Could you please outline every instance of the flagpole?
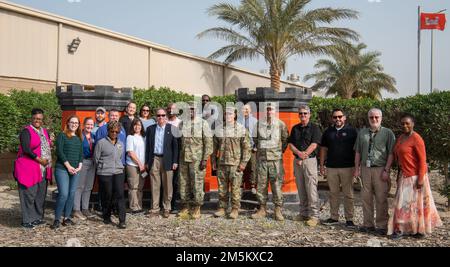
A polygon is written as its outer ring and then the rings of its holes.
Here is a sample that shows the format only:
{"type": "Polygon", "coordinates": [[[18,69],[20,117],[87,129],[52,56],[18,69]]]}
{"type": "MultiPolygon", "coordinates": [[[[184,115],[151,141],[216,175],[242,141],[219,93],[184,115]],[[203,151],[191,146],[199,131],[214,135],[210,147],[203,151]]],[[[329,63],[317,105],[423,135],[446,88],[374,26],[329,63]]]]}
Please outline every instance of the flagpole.
{"type": "Polygon", "coordinates": [[[417,86],[418,94],[422,93],[421,92],[420,84],[421,80],[421,65],[420,67],[421,60],[420,62],[421,51],[420,46],[421,48],[421,8],[422,7],[418,6],[418,60],[417,67],[418,65],[417,74],[417,86]]]}
{"type": "Polygon", "coordinates": [[[430,89],[430,93],[433,93],[433,89],[434,75],[434,30],[431,30],[431,74],[430,89]]]}

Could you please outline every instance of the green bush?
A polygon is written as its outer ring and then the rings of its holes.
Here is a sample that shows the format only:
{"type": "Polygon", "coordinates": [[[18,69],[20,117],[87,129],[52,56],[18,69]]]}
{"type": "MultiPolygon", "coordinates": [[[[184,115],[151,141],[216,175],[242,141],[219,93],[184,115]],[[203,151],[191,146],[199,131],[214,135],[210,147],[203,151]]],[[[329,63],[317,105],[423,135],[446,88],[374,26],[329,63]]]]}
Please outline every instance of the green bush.
{"type": "Polygon", "coordinates": [[[212,97],[211,101],[221,104],[221,105],[223,109],[225,108],[227,103],[236,103],[237,100],[235,95],[227,95],[223,96],[216,96],[212,97]]]}
{"type": "Polygon", "coordinates": [[[7,95],[0,94],[0,147],[0,152],[9,151],[13,151],[17,149],[18,141],[18,134],[17,130],[19,125],[20,120],[20,116],[19,112],[16,107],[15,103],[7,95]]]}
{"type": "Polygon", "coordinates": [[[15,104],[19,112],[20,119],[19,126],[21,128],[26,125],[30,123],[31,114],[32,108],[40,108],[44,110],[44,127],[48,129],[50,133],[54,133],[56,137],[61,130],[62,111],[58,103],[55,91],[44,93],[40,93],[33,90],[26,91],[13,90],[9,92],[10,98],[15,104]]]}
{"type": "Polygon", "coordinates": [[[152,109],[159,108],[164,108],[170,103],[182,102],[186,102],[194,100],[193,95],[188,95],[190,94],[174,91],[166,87],[164,87],[157,89],[154,87],[152,87],[148,89],[135,89],[133,92],[133,100],[137,103],[138,109],[145,103],[149,105],[152,109]]]}

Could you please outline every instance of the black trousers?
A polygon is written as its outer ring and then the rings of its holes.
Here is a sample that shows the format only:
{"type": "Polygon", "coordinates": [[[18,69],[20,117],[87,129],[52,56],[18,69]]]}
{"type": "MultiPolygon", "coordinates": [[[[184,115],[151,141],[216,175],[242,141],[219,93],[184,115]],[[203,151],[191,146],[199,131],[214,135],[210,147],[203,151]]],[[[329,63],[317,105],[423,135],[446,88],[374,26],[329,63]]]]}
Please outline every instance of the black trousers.
{"type": "Polygon", "coordinates": [[[114,204],[117,203],[119,215],[119,222],[125,222],[126,218],[126,212],[124,192],[124,187],[125,175],[122,173],[117,175],[105,176],[99,175],[99,182],[103,216],[104,219],[107,219],[111,217],[112,209],[114,204]]]}

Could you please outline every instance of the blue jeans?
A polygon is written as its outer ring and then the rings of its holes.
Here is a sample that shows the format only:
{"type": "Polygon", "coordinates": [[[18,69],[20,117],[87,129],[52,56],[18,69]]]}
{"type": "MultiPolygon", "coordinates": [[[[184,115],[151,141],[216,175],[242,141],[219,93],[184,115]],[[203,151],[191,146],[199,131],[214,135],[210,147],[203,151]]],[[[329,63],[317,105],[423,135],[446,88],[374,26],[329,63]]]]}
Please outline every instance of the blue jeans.
{"type": "Polygon", "coordinates": [[[73,207],[74,203],[74,198],[77,188],[79,180],[79,174],[74,175],[70,175],[66,169],[62,169],[56,168],[55,172],[55,176],[57,184],[58,191],[58,195],[56,203],[55,216],[55,220],[60,220],[60,219],[64,211],[64,218],[69,218],[72,212],[73,207]]]}

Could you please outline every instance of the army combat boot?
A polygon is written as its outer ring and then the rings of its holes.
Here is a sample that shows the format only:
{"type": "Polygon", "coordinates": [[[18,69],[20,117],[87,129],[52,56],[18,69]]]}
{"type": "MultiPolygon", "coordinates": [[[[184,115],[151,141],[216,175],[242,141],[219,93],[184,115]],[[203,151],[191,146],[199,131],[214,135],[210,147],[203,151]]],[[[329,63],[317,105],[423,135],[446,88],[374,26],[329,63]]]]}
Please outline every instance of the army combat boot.
{"type": "Polygon", "coordinates": [[[281,211],[281,207],[277,207],[279,206],[275,207],[274,214],[275,220],[280,221],[284,221],[284,218],[281,211]]]}
{"type": "Polygon", "coordinates": [[[189,217],[189,209],[187,205],[183,206],[183,207],[177,215],[179,217],[183,219],[188,219],[189,217]]]}
{"type": "Polygon", "coordinates": [[[252,215],[251,216],[252,219],[260,219],[266,217],[266,206],[264,205],[260,205],[260,206],[257,212],[252,215]]]}
{"type": "Polygon", "coordinates": [[[192,211],[191,215],[192,219],[197,219],[201,218],[201,215],[200,206],[195,206],[192,211]]]}
{"type": "Polygon", "coordinates": [[[232,210],[230,214],[229,213],[229,218],[232,219],[237,219],[238,217],[238,209],[236,208],[232,208],[232,210]]]}
{"type": "Polygon", "coordinates": [[[221,217],[225,216],[226,213],[224,208],[219,208],[214,214],[215,217],[221,217]]]}

